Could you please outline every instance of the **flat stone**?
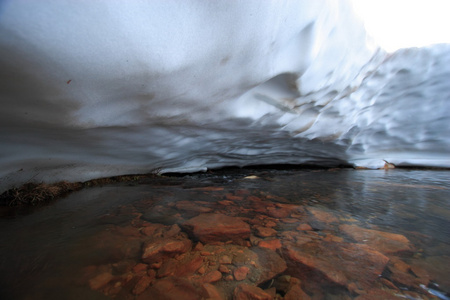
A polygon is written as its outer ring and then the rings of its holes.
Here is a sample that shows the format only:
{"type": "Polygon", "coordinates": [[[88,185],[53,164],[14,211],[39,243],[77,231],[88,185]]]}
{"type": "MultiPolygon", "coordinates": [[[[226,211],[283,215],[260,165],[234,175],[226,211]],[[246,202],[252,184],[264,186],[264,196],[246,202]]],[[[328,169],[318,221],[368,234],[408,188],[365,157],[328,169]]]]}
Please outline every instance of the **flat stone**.
{"type": "Polygon", "coordinates": [[[255,231],[255,235],[261,237],[268,237],[275,236],[277,233],[277,231],[271,228],[266,227],[262,226],[255,226],[253,227],[255,231]]]}
{"type": "Polygon", "coordinates": [[[256,247],[252,248],[252,252],[256,253],[257,257],[257,263],[255,267],[259,272],[259,276],[255,279],[255,283],[258,285],[274,278],[285,271],[287,268],[286,262],[274,251],[266,248],[256,247]]]}
{"type": "Polygon", "coordinates": [[[141,300],[145,300],[149,299],[156,300],[199,300],[203,298],[203,294],[204,290],[196,287],[191,282],[184,278],[172,277],[168,277],[157,281],[136,299],[141,300]]]}
{"type": "Polygon", "coordinates": [[[332,213],[327,211],[324,209],[313,207],[308,207],[307,210],[313,217],[313,218],[322,223],[329,224],[334,223],[338,223],[339,221],[337,217],[332,213]]]}
{"type": "Polygon", "coordinates": [[[142,294],[149,286],[151,282],[155,279],[148,276],[142,276],[136,284],[132,292],[136,295],[142,294]]]}
{"type": "Polygon", "coordinates": [[[201,214],[198,216],[188,220],[181,225],[184,229],[190,233],[197,239],[204,243],[221,241],[223,242],[231,240],[234,241],[241,241],[250,238],[250,226],[237,217],[232,217],[221,214],[210,213],[208,214],[201,214]]]}
{"type": "Polygon", "coordinates": [[[409,240],[405,236],[398,234],[369,229],[362,228],[355,225],[344,225],[340,225],[339,229],[347,235],[358,242],[365,244],[373,248],[382,253],[387,254],[395,254],[405,252],[413,252],[413,247],[409,240]]]}
{"type": "Polygon", "coordinates": [[[271,300],[274,298],[269,294],[265,292],[265,291],[258,287],[246,284],[242,284],[238,286],[237,286],[234,291],[234,300],[271,300]]]}
{"type": "Polygon", "coordinates": [[[149,241],[144,243],[143,250],[142,259],[145,263],[152,264],[162,260],[162,259],[175,256],[186,252],[192,248],[192,242],[188,239],[181,239],[172,238],[168,239],[161,239],[149,241]]]}
{"type": "Polygon", "coordinates": [[[97,290],[101,288],[110,282],[114,277],[111,273],[107,272],[102,272],[104,273],[99,274],[93,278],[89,280],[89,284],[92,290],[97,290]]]}
{"type": "Polygon", "coordinates": [[[304,281],[327,282],[346,287],[352,282],[356,282],[361,287],[366,288],[370,287],[383,271],[390,259],[377,251],[365,245],[348,243],[344,243],[317,241],[313,241],[305,244],[299,245],[289,242],[284,244],[282,249],[283,255],[287,262],[288,266],[287,274],[297,277],[304,281]]]}
{"type": "Polygon", "coordinates": [[[282,247],[281,241],[278,239],[271,239],[269,240],[263,240],[258,243],[258,247],[267,248],[272,250],[275,251],[280,248],[282,247]]]}
{"type": "Polygon", "coordinates": [[[233,273],[235,280],[240,281],[244,280],[247,276],[250,270],[248,267],[244,266],[243,266],[235,269],[233,273]]]}
{"type": "Polygon", "coordinates": [[[205,283],[211,283],[216,282],[222,279],[222,273],[220,271],[216,270],[208,273],[204,276],[203,281],[205,283]]]}

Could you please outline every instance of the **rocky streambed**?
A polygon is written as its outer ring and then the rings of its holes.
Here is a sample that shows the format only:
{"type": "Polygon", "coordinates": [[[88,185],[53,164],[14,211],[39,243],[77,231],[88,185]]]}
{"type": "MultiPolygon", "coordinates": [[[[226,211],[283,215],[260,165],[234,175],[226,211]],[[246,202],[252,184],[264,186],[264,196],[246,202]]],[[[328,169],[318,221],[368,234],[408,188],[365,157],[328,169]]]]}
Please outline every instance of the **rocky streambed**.
{"type": "MultiPolygon", "coordinates": [[[[104,194],[102,198],[131,197],[126,203],[111,200],[112,207],[99,210],[94,218],[96,229],[88,234],[72,236],[73,244],[65,249],[66,265],[56,263],[48,269],[61,276],[49,276],[33,294],[36,299],[58,297],[58,285],[70,284],[76,287],[65,291],[67,299],[83,296],[93,299],[290,299],[448,299],[449,273],[450,258],[446,244],[418,231],[395,232],[361,214],[333,208],[336,204],[327,187],[321,190],[303,182],[299,171],[280,174],[259,171],[212,179],[194,181],[181,178],[167,180],[149,189],[149,183],[122,188],[129,191],[136,188],[138,193],[118,192],[118,186],[104,194]],[[288,192],[280,180],[299,185],[288,192]],[[434,244],[432,249],[423,249],[427,245],[434,244]]],[[[340,171],[307,172],[306,176],[339,176],[340,171]]],[[[424,188],[439,191],[446,187],[434,185],[424,188]]],[[[89,221],[81,226],[92,227],[93,222],[89,221]]]]}

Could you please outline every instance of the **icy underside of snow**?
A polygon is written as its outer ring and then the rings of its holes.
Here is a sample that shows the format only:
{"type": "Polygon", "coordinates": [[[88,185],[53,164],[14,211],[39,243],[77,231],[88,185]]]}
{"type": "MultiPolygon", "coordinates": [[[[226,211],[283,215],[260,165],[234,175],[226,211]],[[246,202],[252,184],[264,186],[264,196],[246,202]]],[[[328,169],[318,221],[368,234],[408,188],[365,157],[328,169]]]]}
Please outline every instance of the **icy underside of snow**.
{"type": "Polygon", "coordinates": [[[331,0],[277,1],[117,1],[106,0],[79,2],[70,0],[8,1],[0,3],[0,190],[29,181],[85,180],[99,177],[133,173],[197,171],[224,166],[241,166],[259,164],[297,164],[308,163],[330,166],[344,164],[374,168],[384,166],[384,159],[394,164],[449,167],[450,124],[449,120],[450,102],[450,45],[438,45],[427,48],[411,48],[388,54],[374,46],[348,2],[331,0]]]}

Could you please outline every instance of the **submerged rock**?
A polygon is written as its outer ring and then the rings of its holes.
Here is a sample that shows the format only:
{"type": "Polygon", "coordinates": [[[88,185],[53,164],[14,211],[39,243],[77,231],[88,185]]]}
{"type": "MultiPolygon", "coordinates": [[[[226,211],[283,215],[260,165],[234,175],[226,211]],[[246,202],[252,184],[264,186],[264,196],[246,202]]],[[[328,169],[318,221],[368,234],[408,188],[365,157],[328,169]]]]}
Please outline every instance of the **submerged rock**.
{"type": "Polygon", "coordinates": [[[211,214],[201,214],[183,223],[181,226],[197,239],[204,243],[222,241],[222,242],[229,241],[241,241],[249,239],[250,235],[250,227],[247,223],[243,222],[241,218],[235,217],[231,217],[221,214],[209,213],[211,214]]]}
{"type": "Polygon", "coordinates": [[[362,228],[355,225],[348,225],[344,224],[339,226],[339,229],[349,236],[353,239],[360,243],[363,243],[385,254],[406,253],[410,253],[413,251],[413,247],[409,240],[405,236],[398,234],[392,233],[369,229],[362,228]]]}
{"type": "Polygon", "coordinates": [[[313,241],[300,246],[290,242],[285,243],[282,249],[283,255],[287,262],[288,268],[287,273],[306,281],[306,280],[345,287],[354,282],[361,287],[370,287],[375,280],[379,277],[387,265],[389,258],[377,251],[365,245],[345,243],[318,241],[313,241]]]}

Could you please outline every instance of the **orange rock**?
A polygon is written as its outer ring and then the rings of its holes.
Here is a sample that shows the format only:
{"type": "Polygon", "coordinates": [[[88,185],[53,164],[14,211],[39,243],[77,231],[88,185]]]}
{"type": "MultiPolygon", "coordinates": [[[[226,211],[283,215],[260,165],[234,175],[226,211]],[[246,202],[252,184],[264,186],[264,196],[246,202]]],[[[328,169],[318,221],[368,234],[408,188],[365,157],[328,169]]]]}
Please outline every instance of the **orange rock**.
{"type": "Polygon", "coordinates": [[[147,264],[139,263],[133,267],[133,272],[135,273],[139,273],[146,272],[148,267],[148,265],[147,264]]]}
{"type": "Polygon", "coordinates": [[[201,256],[196,256],[192,257],[187,257],[185,260],[181,261],[174,259],[170,259],[164,262],[160,269],[158,271],[158,277],[177,276],[185,276],[192,275],[203,265],[203,260],[201,256]]]}
{"type": "Polygon", "coordinates": [[[166,257],[173,257],[179,254],[184,253],[191,249],[192,243],[190,240],[185,238],[181,239],[169,238],[171,239],[159,239],[155,241],[149,241],[144,244],[143,249],[142,260],[147,263],[151,264],[159,261],[166,257]]]}
{"type": "Polygon", "coordinates": [[[138,300],[145,300],[149,299],[156,300],[199,300],[203,298],[202,295],[203,290],[195,286],[189,281],[187,279],[175,277],[169,277],[157,281],[136,299],[138,300]]]}
{"type": "Polygon", "coordinates": [[[240,281],[244,280],[247,276],[250,270],[248,267],[244,266],[243,266],[235,269],[233,273],[235,280],[240,281]]]}
{"type": "Polygon", "coordinates": [[[220,241],[224,242],[229,240],[236,241],[248,239],[250,235],[250,226],[239,218],[235,217],[231,217],[221,214],[212,213],[208,214],[202,214],[189,220],[184,222],[182,226],[199,240],[204,243],[220,241]]]}
{"type": "Polygon", "coordinates": [[[284,300],[310,300],[310,298],[302,289],[300,285],[292,285],[289,289],[287,293],[285,295],[284,300]]]}
{"type": "Polygon", "coordinates": [[[237,300],[273,300],[272,296],[261,289],[255,286],[250,285],[246,284],[242,284],[238,286],[237,286],[234,291],[234,299],[237,300]]]}
{"type": "Polygon", "coordinates": [[[340,225],[339,229],[352,238],[360,243],[364,243],[377,250],[385,254],[394,254],[398,253],[411,252],[413,251],[413,247],[408,239],[403,235],[380,231],[362,228],[355,225],[348,225],[340,225]]]}
{"type": "Polygon", "coordinates": [[[363,288],[371,287],[372,283],[377,280],[390,259],[379,252],[365,245],[356,244],[318,241],[312,241],[301,246],[288,242],[284,244],[282,249],[283,255],[287,262],[288,266],[287,274],[300,278],[302,280],[327,281],[330,283],[340,285],[345,287],[352,282],[363,288]]]}
{"type": "Polygon", "coordinates": [[[310,225],[306,223],[303,223],[299,225],[296,229],[296,230],[303,231],[309,231],[313,230],[311,226],[310,225]]]}
{"type": "Polygon", "coordinates": [[[263,240],[258,243],[258,246],[261,247],[270,249],[274,251],[275,251],[280,248],[281,248],[282,245],[280,240],[278,239],[272,239],[270,240],[263,240]]]}
{"type": "Polygon", "coordinates": [[[218,270],[222,273],[224,273],[229,274],[231,271],[228,267],[224,265],[220,265],[218,270]]]}
{"type": "Polygon", "coordinates": [[[216,270],[208,273],[204,276],[203,281],[205,283],[211,283],[219,281],[221,278],[222,280],[222,273],[220,271],[216,270]]]}

